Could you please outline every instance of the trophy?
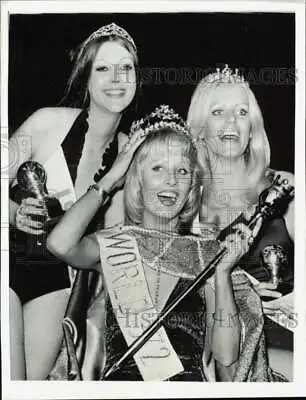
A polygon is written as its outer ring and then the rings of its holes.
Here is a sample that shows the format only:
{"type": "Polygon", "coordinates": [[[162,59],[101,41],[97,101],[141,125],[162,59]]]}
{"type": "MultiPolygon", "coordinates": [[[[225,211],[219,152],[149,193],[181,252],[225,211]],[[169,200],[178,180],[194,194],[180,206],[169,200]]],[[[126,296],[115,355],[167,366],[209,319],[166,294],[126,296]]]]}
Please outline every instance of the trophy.
{"type": "Polygon", "coordinates": [[[262,258],[265,269],[267,269],[270,278],[267,282],[272,284],[276,288],[282,280],[281,275],[288,263],[288,261],[286,253],[282,246],[278,245],[270,245],[265,247],[261,253],[262,258]]]}
{"type": "Polygon", "coordinates": [[[283,294],[287,294],[293,290],[293,280],[287,278],[289,277],[285,275],[290,275],[289,265],[288,260],[287,253],[283,247],[279,245],[269,245],[262,250],[261,255],[264,267],[268,273],[269,277],[267,283],[271,283],[272,287],[283,294]]]}
{"type": "Polygon", "coordinates": [[[22,199],[29,197],[33,197],[41,201],[45,210],[45,216],[37,215],[31,215],[32,219],[44,223],[42,228],[46,233],[37,236],[31,235],[31,241],[35,241],[37,246],[41,246],[45,242],[45,238],[63,214],[64,213],[59,202],[56,198],[49,195],[46,186],[47,177],[43,166],[39,163],[35,161],[25,161],[19,168],[17,172],[17,184],[15,188],[13,188],[14,194],[14,200],[18,203],[20,203],[22,199]]]}
{"type": "Polygon", "coordinates": [[[20,166],[17,172],[17,181],[21,189],[26,192],[30,193],[36,198],[43,201],[48,196],[46,188],[46,174],[44,169],[42,165],[35,161],[27,161],[20,166]]]}

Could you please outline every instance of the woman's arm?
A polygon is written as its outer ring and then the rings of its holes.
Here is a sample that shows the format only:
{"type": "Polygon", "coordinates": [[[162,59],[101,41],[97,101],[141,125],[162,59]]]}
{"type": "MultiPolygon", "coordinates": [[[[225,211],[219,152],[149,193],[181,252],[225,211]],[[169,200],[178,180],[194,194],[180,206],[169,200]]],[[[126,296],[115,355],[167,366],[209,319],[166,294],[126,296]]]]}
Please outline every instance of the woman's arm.
{"type": "MultiPolygon", "coordinates": [[[[119,223],[124,223],[124,210],[123,203],[124,205],[123,194],[123,189],[121,189],[116,192],[112,198],[112,202],[111,206],[106,211],[104,218],[104,224],[105,228],[113,226],[119,223]]],[[[128,136],[125,134],[120,132],[118,135],[118,141],[119,153],[124,146],[128,141],[128,136]]]]}
{"type": "Polygon", "coordinates": [[[89,223],[108,196],[108,194],[112,192],[122,184],[124,177],[132,159],[135,151],[145,138],[140,136],[140,132],[135,134],[128,144],[122,150],[119,154],[112,168],[95,186],[98,190],[92,189],[82,196],[64,215],[49,235],[47,241],[47,247],[49,251],[72,266],[82,268],[94,268],[100,258],[98,243],[94,235],[83,237],[89,223]]]}
{"type": "Polygon", "coordinates": [[[228,262],[225,259],[216,270],[215,277],[215,310],[212,318],[213,322],[212,339],[212,343],[211,343],[213,355],[216,361],[226,368],[230,366],[239,358],[240,336],[241,329],[234,297],[230,273],[224,268],[228,262]]]}
{"type": "Polygon", "coordinates": [[[49,251],[59,258],[63,260],[73,267],[85,269],[94,268],[100,259],[99,246],[97,241],[94,235],[83,237],[89,223],[95,215],[97,211],[106,199],[105,194],[111,191],[113,184],[106,176],[96,185],[103,191],[100,193],[95,189],[90,190],[86,193],[76,202],[72,206],[64,215],[49,235],[47,241],[47,247],[49,251]]]}
{"type": "MultiPolygon", "coordinates": [[[[238,312],[235,301],[231,277],[231,270],[240,258],[249,250],[251,234],[257,235],[262,221],[259,219],[252,232],[246,225],[240,224],[235,226],[236,233],[229,235],[226,239],[224,244],[227,250],[220,263],[217,265],[214,277],[214,284],[215,288],[214,295],[214,311],[210,323],[212,324],[211,335],[211,348],[213,356],[216,361],[220,379],[223,380],[231,380],[235,370],[235,363],[239,357],[241,331],[241,327],[238,312]]],[[[212,299],[209,299],[210,294],[206,292],[206,301],[212,303],[212,299]]]]}
{"type": "MultiPolygon", "coordinates": [[[[38,128],[39,123],[41,120],[40,113],[41,112],[37,111],[27,119],[11,137],[9,141],[9,184],[11,185],[14,181],[16,179],[17,171],[20,165],[26,161],[30,160],[32,158],[40,136],[40,132],[38,128]]],[[[19,206],[15,201],[9,199],[9,221],[11,225],[16,225],[16,213],[19,206]]]]}
{"type": "MultiPolygon", "coordinates": [[[[233,362],[231,365],[227,366],[228,362],[226,360],[222,360],[226,352],[220,350],[221,356],[218,356],[218,351],[212,347],[212,343],[214,340],[214,346],[218,346],[218,334],[215,323],[214,314],[216,309],[215,301],[216,297],[215,288],[214,290],[215,284],[212,286],[209,282],[205,286],[206,314],[206,329],[205,346],[208,355],[210,349],[213,354],[215,360],[216,366],[217,380],[222,381],[232,381],[236,367],[237,362],[233,362]]],[[[230,331],[230,327],[226,328],[225,324],[229,322],[225,320],[222,322],[223,326],[223,333],[225,330],[225,334],[235,334],[233,335],[238,338],[239,332],[234,333],[230,331]]],[[[223,310],[222,317],[224,318],[225,314],[225,310],[223,310]]],[[[232,312],[235,312],[235,304],[232,312]]],[[[222,336],[222,331],[220,328],[220,333],[222,336]]],[[[230,318],[229,320],[232,325],[232,321],[230,318]]]]}
{"type": "MultiPolygon", "coordinates": [[[[56,124],[58,125],[61,121],[59,117],[59,109],[49,108],[43,108],[33,113],[16,131],[11,137],[9,141],[9,182],[11,186],[16,179],[17,172],[21,164],[32,159],[36,159],[43,160],[60,142],[60,138],[56,135],[51,134],[52,127],[56,124]]],[[[42,232],[36,227],[34,222],[28,214],[36,208],[33,202],[30,204],[24,204],[23,211],[25,217],[22,225],[17,227],[29,233],[38,234],[42,232]]],[[[9,200],[9,220],[11,225],[16,225],[16,213],[20,205],[11,199],[9,200]]],[[[42,211],[38,206],[36,213],[42,211]]]]}
{"type": "Polygon", "coordinates": [[[59,134],[54,133],[54,125],[58,127],[57,131],[62,130],[60,125],[65,121],[61,121],[68,118],[63,118],[67,113],[58,108],[42,108],[33,113],[15,132],[11,137],[9,143],[9,158],[10,162],[9,169],[9,178],[11,183],[16,178],[17,170],[22,163],[28,160],[39,157],[42,161],[44,153],[46,156],[55,147],[60,144],[62,139],[59,134]]]}

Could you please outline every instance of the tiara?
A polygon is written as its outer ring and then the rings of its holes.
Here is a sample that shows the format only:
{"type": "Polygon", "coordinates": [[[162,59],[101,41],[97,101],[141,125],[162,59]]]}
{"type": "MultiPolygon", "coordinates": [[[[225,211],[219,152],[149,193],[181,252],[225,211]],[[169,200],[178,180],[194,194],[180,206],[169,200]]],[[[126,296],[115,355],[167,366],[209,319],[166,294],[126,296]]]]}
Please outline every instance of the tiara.
{"type": "Polygon", "coordinates": [[[145,117],[133,122],[131,126],[129,137],[131,138],[137,131],[142,130],[140,136],[142,137],[147,135],[151,132],[161,129],[166,128],[170,128],[183,133],[191,138],[191,135],[187,126],[186,122],[172,109],[167,105],[159,105],[155,110],[145,117]]]}
{"type": "Polygon", "coordinates": [[[125,39],[131,43],[135,49],[136,51],[136,46],[134,41],[133,39],[126,30],[125,30],[113,22],[109,24],[101,27],[90,35],[84,42],[82,47],[84,48],[88,43],[96,39],[101,37],[105,37],[114,35],[122,38],[125,39]]]}
{"type": "Polygon", "coordinates": [[[216,68],[216,72],[207,75],[206,80],[210,83],[218,82],[229,83],[243,83],[247,84],[247,83],[242,75],[240,75],[238,67],[234,70],[236,71],[234,73],[231,68],[229,68],[228,64],[225,64],[225,66],[221,71],[220,68],[216,68]]]}

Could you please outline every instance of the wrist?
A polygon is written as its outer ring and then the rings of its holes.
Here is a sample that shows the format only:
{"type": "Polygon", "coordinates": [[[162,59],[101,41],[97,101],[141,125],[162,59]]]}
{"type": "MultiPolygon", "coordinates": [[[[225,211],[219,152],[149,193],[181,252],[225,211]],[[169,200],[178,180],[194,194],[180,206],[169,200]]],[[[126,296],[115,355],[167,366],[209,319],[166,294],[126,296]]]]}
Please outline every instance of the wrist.
{"type": "Polygon", "coordinates": [[[93,192],[99,199],[101,204],[104,205],[107,201],[109,197],[109,193],[106,191],[104,187],[97,185],[99,184],[94,184],[89,186],[87,192],[93,192]]]}
{"type": "Polygon", "coordinates": [[[116,185],[116,180],[108,173],[96,184],[100,187],[98,188],[103,188],[106,192],[110,193],[115,189],[116,185]]]}
{"type": "Polygon", "coordinates": [[[222,264],[219,265],[219,268],[216,268],[215,275],[215,280],[218,281],[225,281],[229,279],[231,274],[231,269],[230,269],[228,264],[226,263],[222,269],[222,264]]]}
{"type": "Polygon", "coordinates": [[[231,275],[229,271],[216,271],[215,276],[214,274],[215,285],[218,290],[222,290],[222,292],[224,288],[231,286],[231,275]]]}

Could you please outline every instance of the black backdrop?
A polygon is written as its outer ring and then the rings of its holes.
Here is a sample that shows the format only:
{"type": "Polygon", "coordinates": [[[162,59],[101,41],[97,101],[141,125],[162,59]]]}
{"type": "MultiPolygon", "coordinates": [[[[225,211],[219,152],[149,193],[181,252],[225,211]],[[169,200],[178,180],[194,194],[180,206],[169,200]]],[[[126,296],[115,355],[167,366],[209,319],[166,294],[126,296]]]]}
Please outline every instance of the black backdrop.
{"type": "Polygon", "coordinates": [[[227,63],[233,68],[240,67],[245,70],[245,74],[251,81],[253,90],[262,109],[272,152],[271,165],[275,168],[293,171],[294,167],[295,59],[295,23],[294,14],[286,13],[163,13],[119,14],[59,14],[11,15],[9,30],[9,129],[11,133],[36,109],[46,106],[55,106],[61,98],[71,69],[69,51],[74,48],[93,31],[105,24],[115,22],[125,28],[133,36],[138,48],[142,76],[144,80],[138,114],[141,115],[161,103],[169,104],[185,117],[187,112],[192,93],[204,69],[227,63]]]}

